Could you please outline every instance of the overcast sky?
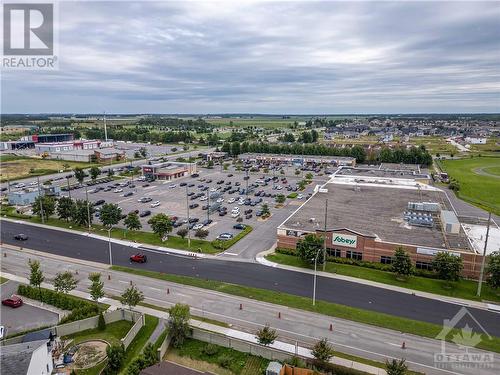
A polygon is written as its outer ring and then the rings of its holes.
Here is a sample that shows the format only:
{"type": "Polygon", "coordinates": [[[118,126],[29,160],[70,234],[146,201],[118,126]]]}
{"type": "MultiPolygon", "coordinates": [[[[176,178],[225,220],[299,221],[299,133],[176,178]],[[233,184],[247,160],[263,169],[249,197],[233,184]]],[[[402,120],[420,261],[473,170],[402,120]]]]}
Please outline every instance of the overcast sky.
{"type": "Polygon", "coordinates": [[[59,70],[51,72],[29,71],[2,72],[2,113],[46,112],[93,113],[105,111],[109,113],[288,113],[306,114],[337,113],[500,112],[500,2],[256,2],[129,2],[65,2],[60,4],[59,39],[59,70]]]}

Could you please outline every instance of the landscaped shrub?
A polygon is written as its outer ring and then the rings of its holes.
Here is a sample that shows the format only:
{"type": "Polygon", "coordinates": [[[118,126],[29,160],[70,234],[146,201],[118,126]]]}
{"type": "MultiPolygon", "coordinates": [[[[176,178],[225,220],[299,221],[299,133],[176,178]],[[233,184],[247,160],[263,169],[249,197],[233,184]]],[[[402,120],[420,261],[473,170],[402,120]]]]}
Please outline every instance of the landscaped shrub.
{"type": "Polygon", "coordinates": [[[252,226],[247,225],[240,233],[231,239],[229,240],[214,240],[211,242],[213,247],[220,250],[226,250],[245,236],[253,230],[252,226]]]}
{"type": "Polygon", "coordinates": [[[219,365],[220,366],[224,368],[229,368],[229,365],[230,367],[232,361],[232,357],[231,356],[226,354],[223,354],[218,357],[217,362],[219,365]]]}
{"type": "Polygon", "coordinates": [[[87,318],[96,315],[100,312],[99,306],[95,304],[79,298],[42,288],[40,290],[31,286],[30,285],[19,285],[17,293],[28,298],[39,300],[63,310],[71,310],[70,314],[61,320],[61,323],[66,323],[87,318]]]}
{"type": "Polygon", "coordinates": [[[208,344],[202,349],[202,353],[209,356],[213,356],[218,353],[218,346],[213,344],[208,344]]]}

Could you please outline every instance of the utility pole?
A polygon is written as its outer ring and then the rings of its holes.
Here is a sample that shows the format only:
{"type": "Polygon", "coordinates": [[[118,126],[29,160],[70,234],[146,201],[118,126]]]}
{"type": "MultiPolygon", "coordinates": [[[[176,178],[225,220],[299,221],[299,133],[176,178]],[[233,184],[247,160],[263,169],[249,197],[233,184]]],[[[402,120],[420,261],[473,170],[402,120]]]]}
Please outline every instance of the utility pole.
{"type": "Polygon", "coordinates": [[[249,171],[250,170],[246,169],[246,195],[248,198],[248,187],[249,175],[249,171]]]}
{"type": "Polygon", "coordinates": [[[210,190],[208,190],[207,193],[207,218],[209,221],[210,217],[210,190]]]}
{"type": "Polygon", "coordinates": [[[71,200],[71,194],[70,185],[69,178],[65,178],[67,179],[67,183],[68,195],[71,200]]]}
{"type": "Polygon", "coordinates": [[[188,245],[188,249],[190,249],[190,231],[189,224],[190,226],[189,219],[190,219],[189,214],[189,210],[188,187],[186,184],[186,199],[187,217],[188,222],[187,225],[187,231],[188,245]]]}
{"type": "Polygon", "coordinates": [[[327,239],[327,232],[326,234],[327,228],[327,219],[328,203],[328,199],[326,199],[325,204],[325,208],[324,227],[324,240],[323,259],[323,271],[325,271],[326,263],[326,259],[327,239]]]}
{"type": "Polygon", "coordinates": [[[88,197],[88,188],[86,185],[85,190],[87,206],[88,224],[88,229],[90,234],[91,228],[90,211],[90,209],[88,197]]]}
{"type": "Polygon", "coordinates": [[[106,113],[104,111],[103,121],[104,119],[104,126],[105,140],[107,143],[108,139],[107,134],[106,117],[106,113]]]}
{"type": "Polygon", "coordinates": [[[42,222],[43,225],[45,223],[43,207],[43,203],[42,202],[43,198],[41,192],[40,185],[40,181],[39,176],[37,176],[37,180],[38,194],[40,206],[40,211],[42,222]]]}
{"type": "Polygon", "coordinates": [[[110,233],[112,229],[112,227],[111,225],[108,229],[108,242],[109,260],[110,266],[112,266],[112,250],[111,246],[110,233]]]}
{"type": "Polygon", "coordinates": [[[485,242],[483,252],[483,256],[481,265],[480,274],[477,292],[477,293],[478,298],[481,294],[482,283],[483,281],[485,264],[487,247],[489,234],[491,217],[491,212],[489,212],[487,227],[485,242]]]}

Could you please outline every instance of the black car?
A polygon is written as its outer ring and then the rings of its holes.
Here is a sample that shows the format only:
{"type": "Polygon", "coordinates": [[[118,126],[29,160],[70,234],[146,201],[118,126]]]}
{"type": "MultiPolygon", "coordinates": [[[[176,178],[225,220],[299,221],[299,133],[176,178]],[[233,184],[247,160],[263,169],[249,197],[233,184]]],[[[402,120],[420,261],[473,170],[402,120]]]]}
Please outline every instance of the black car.
{"type": "Polygon", "coordinates": [[[242,230],[246,228],[246,225],[242,224],[235,224],[233,227],[233,229],[237,229],[242,230]]]}
{"type": "Polygon", "coordinates": [[[131,184],[127,186],[130,188],[135,188],[136,187],[135,184],[131,184]]]}
{"type": "Polygon", "coordinates": [[[143,189],[144,187],[148,187],[151,185],[148,183],[146,183],[142,185],[143,189]]]}
{"type": "Polygon", "coordinates": [[[236,182],[235,185],[236,186],[240,186],[240,182],[236,182]]]}
{"type": "Polygon", "coordinates": [[[208,210],[209,205],[208,207],[208,205],[204,205],[203,207],[202,205],[202,210],[208,210]]]}
{"type": "Polygon", "coordinates": [[[172,224],[174,228],[175,228],[179,227],[183,225],[183,223],[179,221],[174,221],[172,224]]]}
{"type": "Polygon", "coordinates": [[[190,218],[189,221],[189,223],[195,223],[199,221],[199,219],[197,218],[190,218]]]}
{"type": "Polygon", "coordinates": [[[190,183],[189,185],[188,183],[188,187],[193,187],[196,185],[194,183],[190,183]]]}
{"type": "Polygon", "coordinates": [[[183,183],[180,183],[181,188],[182,187],[187,185],[187,183],[185,182],[181,182],[183,183]]]}
{"type": "Polygon", "coordinates": [[[186,195],[191,196],[192,196],[196,193],[193,192],[190,192],[186,195]]]}
{"type": "Polygon", "coordinates": [[[20,241],[24,241],[28,240],[28,236],[25,234],[20,233],[20,234],[15,235],[14,238],[16,240],[20,241]]]}
{"type": "Polygon", "coordinates": [[[192,204],[188,206],[190,207],[188,208],[193,209],[199,207],[199,204],[195,203],[192,204]]]}
{"type": "Polygon", "coordinates": [[[249,176],[244,176],[243,180],[244,179],[245,180],[249,180],[249,176]]]}
{"type": "Polygon", "coordinates": [[[253,212],[253,210],[251,209],[246,210],[244,212],[245,214],[249,214],[253,212]]]}
{"type": "Polygon", "coordinates": [[[150,210],[146,210],[142,212],[138,215],[141,217],[145,217],[151,215],[151,211],[150,210]]]}
{"type": "Polygon", "coordinates": [[[218,180],[220,181],[217,181],[218,186],[219,185],[224,183],[224,181],[222,180],[218,180]]]}
{"type": "Polygon", "coordinates": [[[207,181],[206,179],[206,183],[211,183],[212,181],[212,179],[208,179],[207,181]]]}
{"type": "Polygon", "coordinates": [[[196,174],[192,174],[191,177],[195,178],[199,177],[199,174],[195,173],[196,174]]]}
{"type": "Polygon", "coordinates": [[[227,177],[233,177],[233,174],[228,174],[227,177]]]}
{"type": "Polygon", "coordinates": [[[212,219],[207,219],[203,221],[202,224],[206,226],[207,225],[211,224],[213,221],[212,219]]]}
{"type": "Polygon", "coordinates": [[[219,217],[220,215],[221,217],[227,215],[227,211],[225,209],[224,211],[220,211],[219,213],[219,217]]]}
{"type": "Polygon", "coordinates": [[[252,218],[252,214],[247,214],[245,217],[245,219],[249,219],[252,218]]]}
{"type": "Polygon", "coordinates": [[[101,205],[105,203],[105,200],[101,199],[99,200],[98,200],[93,204],[96,206],[97,206],[101,205]]]}
{"type": "Polygon", "coordinates": [[[128,197],[133,195],[133,192],[130,192],[130,191],[126,193],[125,192],[124,197],[128,197]]]}

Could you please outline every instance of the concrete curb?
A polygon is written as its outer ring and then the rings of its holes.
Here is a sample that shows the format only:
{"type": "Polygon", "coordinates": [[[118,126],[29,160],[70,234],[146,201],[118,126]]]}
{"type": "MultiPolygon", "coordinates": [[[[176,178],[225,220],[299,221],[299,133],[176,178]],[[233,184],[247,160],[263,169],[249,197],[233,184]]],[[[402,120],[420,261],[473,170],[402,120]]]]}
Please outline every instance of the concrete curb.
{"type": "MultiPolygon", "coordinates": [[[[328,272],[318,271],[316,275],[323,277],[342,280],[346,281],[385,289],[417,296],[441,301],[467,307],[471,307],[500,313],[500,306],[489,302],[482,302],[444,296],[426,292],[414,290],[396,286],[353,277],[335,274],[328,272]]],[[[256,255],[256,261],[261,264],[269,267],[278,268],[286,270],[305,273],[313,275],[315,271],[293,266],[284,265],[267,260],[265,257],[274,252],[275,246],[273,247],[256,255]]]]}

